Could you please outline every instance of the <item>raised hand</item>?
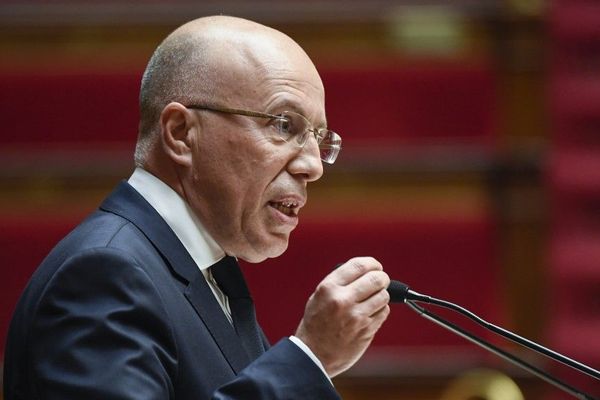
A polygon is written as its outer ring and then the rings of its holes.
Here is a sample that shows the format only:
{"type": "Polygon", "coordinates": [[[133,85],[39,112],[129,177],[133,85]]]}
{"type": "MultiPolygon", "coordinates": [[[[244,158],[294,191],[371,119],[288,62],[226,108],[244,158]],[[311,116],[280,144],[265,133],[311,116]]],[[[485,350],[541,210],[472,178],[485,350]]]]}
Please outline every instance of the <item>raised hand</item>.
{"type": "Polygon", "coordinates": [[[378,261],[371,257],[357,257],[350,260],[326,276],[308,300],[303,318],[298,327],[295,336],[302,340],[320,360],[329,376],[333,377],[348,369],[361,357],[372,341],[375,334],[389,315],[389,295],[386,289],[391,281],[378,261]]]}

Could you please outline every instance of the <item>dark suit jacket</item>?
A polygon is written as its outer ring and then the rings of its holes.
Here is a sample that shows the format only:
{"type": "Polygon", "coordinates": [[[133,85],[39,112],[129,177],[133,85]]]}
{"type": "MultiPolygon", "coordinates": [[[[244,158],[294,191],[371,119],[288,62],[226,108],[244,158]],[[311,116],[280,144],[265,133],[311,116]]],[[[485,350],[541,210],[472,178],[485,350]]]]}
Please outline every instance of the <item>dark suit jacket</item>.
{"type": "Polygon", "coordinates": [[[200,271],[174,233],[150,205],[128,183],[122,183],[103,203],[100,208],[57,245],[34,274],[16,308],[8,335],[4,372],[5,400],[30,399],[126,399],[155,400],[178,399],[338,399],[338,395],[319,369],[305,353],[287,339],[282,340],[254,361],[249,360],[233,328],[224,315],[200,271]]]}

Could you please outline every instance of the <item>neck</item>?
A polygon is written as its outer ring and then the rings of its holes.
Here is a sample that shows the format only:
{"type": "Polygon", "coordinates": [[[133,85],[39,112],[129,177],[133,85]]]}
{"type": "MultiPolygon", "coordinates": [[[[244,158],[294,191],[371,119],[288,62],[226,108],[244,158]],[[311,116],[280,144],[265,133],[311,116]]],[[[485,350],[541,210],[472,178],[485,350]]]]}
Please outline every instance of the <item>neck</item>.
{"type": "Polygon", "coordinates": [[[181,181],[181,176],[178,172],[176,166],[174,166],[170,160],[167,160],[162,157],[149,157],[142,166],[142,168],[156,177],[169,186],[185,200],[187,201],[187,197],[181,181]]]}

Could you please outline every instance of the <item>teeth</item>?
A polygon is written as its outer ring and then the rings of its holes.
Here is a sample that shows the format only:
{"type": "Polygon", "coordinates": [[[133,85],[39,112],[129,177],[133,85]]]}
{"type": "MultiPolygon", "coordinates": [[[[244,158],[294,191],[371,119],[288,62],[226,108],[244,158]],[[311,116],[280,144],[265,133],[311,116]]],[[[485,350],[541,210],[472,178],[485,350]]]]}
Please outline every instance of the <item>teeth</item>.
{"type": "Polygon", "coordinates": [[[285,214],[290,216],[295,215],[294,211],[293,210],[296,206],[297,208],[297,203],[291,202],[292,201],[289,202],[273,203],[273,206],[278,210],[285,214]]]}

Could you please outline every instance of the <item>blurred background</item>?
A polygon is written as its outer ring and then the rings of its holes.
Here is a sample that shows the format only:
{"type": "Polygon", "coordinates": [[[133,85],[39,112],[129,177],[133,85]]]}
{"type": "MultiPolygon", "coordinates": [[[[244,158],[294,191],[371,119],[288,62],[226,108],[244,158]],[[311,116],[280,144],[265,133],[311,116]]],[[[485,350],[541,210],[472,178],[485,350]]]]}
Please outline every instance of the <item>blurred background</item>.
{"type": "MultiPolygon", "coordinates": [[[[338,160],[310,190],[310,199],[286,255],[259,265],[243,265],[257,304],[259,319],[272,342],[293,333],[312,289],[336,264],[359,254],[377,257],[390,275],[420,292],[459,303],[487,319],[595,367],[600,368],[600,58],[600,3],[596,0],[444,0],[172,1],[38,1],[0,2],[0,269],[0,343],[4,342],[12,309],[29,276],[53,245],[99,204],[117,182],[130,176],[138,118],[137,99],[141,74],[154,48],[177,25],[203,15],[226,14],[252,19],[283,31],[299,42],[316,64],[324,80],[329,126],[343,137],[343,150],[338,160]]],[[[345,399],[561,399],[566,395],[423,319],[401,304],[396,306],[368,352],[355,367],[334,381],[345,399]]],[[[487,334],[460,317],[439,313],[592,394],[600,395],[600,384],[487,334]]]]}

